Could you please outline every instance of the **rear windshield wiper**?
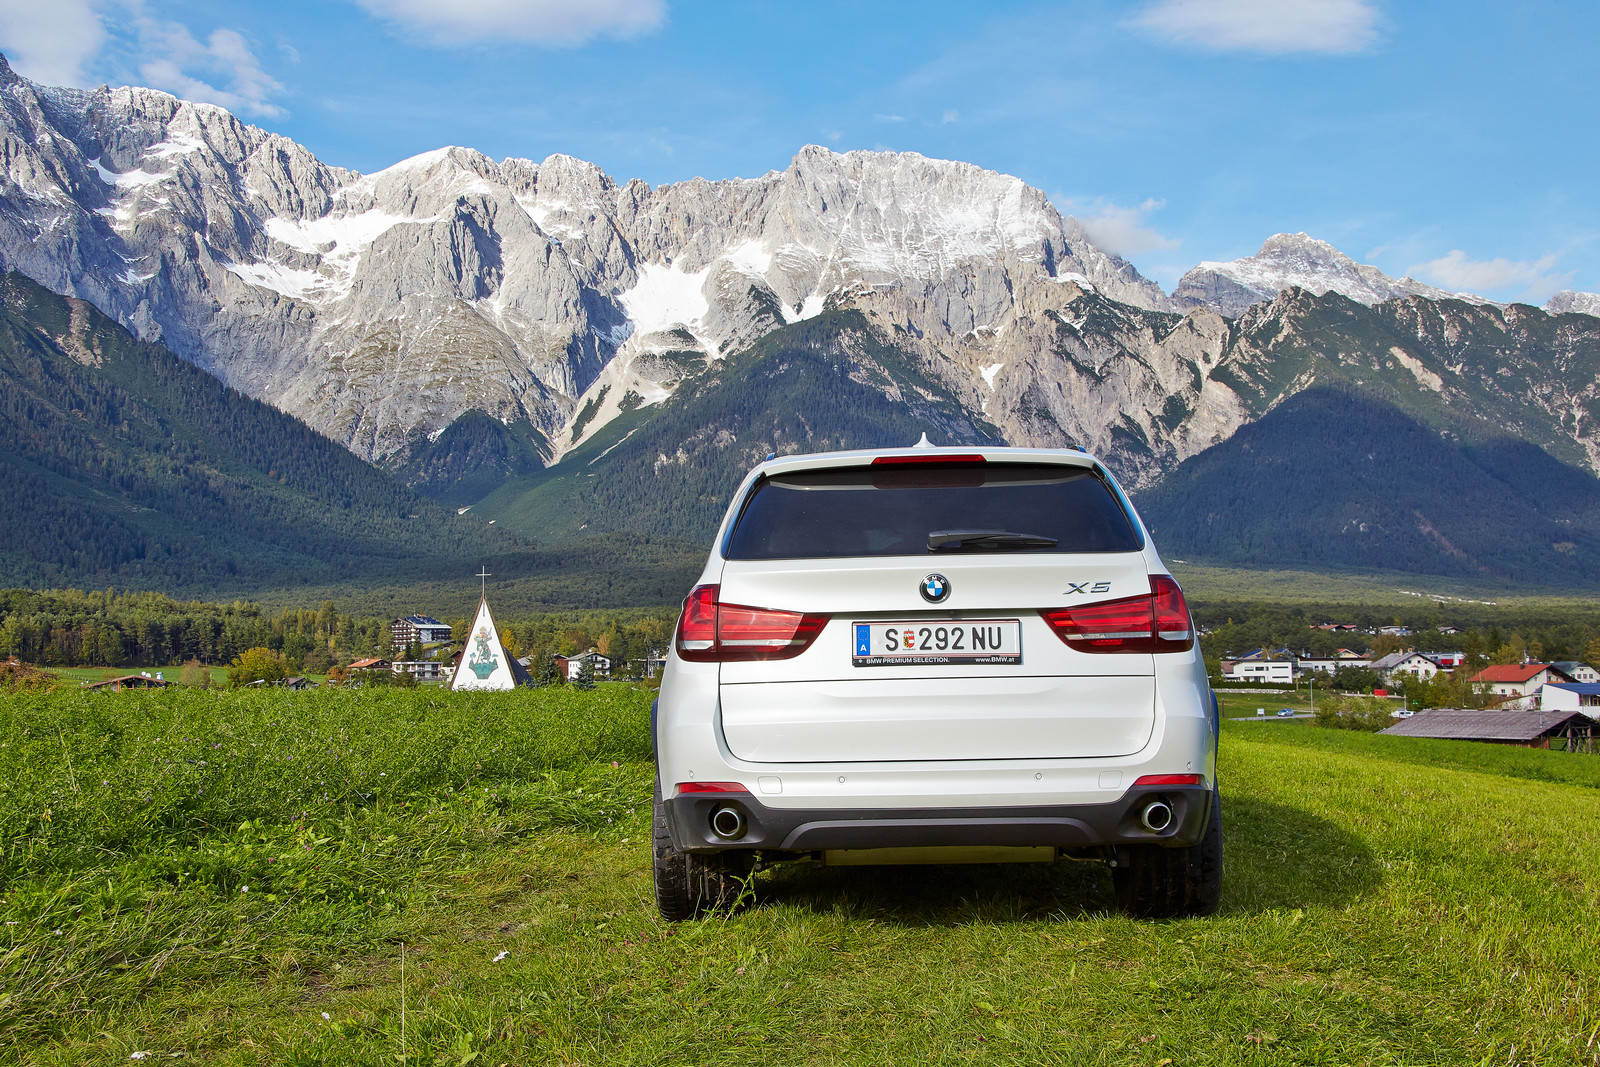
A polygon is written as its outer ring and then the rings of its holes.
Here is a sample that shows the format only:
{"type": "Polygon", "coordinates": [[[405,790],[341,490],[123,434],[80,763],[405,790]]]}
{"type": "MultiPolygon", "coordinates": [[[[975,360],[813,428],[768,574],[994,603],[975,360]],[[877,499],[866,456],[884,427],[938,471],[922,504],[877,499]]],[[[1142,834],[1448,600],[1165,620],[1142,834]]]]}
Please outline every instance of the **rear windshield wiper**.
{"type": "Polygon", "coordinates": [[[1058,542],[1056,538],[1031,534],[991,530],[930,531],[927,540],[928,550],[932,552],[945,552],[975,549],[998,549],[1005,550],[1055,547],[1058,542]]]}

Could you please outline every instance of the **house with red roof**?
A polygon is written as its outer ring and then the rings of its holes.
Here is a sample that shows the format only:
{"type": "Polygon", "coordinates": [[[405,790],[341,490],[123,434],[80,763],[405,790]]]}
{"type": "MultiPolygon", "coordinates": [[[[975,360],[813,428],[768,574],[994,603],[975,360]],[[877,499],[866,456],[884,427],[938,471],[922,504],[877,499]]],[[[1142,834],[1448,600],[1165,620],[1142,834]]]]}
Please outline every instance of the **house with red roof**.
{"type": "Polygon", "coordinates": [[[1533,698],[1545,684],[1553,682],[1571,682],[1570,677],[1551,664],[1530,663],[1524,664],[1491,665],[1472,677],[1470,682],[1487,685],[1491,694],[1502,699],[1507,704],[1533,698]]]}

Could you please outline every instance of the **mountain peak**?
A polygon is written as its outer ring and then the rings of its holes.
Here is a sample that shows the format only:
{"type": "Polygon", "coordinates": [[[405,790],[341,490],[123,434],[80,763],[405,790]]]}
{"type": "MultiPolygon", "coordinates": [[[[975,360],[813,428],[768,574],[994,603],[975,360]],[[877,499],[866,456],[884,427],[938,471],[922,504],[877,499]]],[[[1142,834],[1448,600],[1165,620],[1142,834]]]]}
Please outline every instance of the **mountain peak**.
{"type": "Polygon", "coordinates": [[[1226,262],[1201,262],[1182,277],[1173,298],[1181,307],[1208,306],[1232,318],[1253,305],[1269,301],[1289,287],[1301,287],[1319,296],[1332,291],[1368,306],[1399,297],[1418,296],[1434,299],[1458,297],[1483,302],[1465,294],[1453,294],[1407,277],[1394,280],[1375,266],[1360,264],[1327,242],[1302,233],[1280,233],[1267,238],[1256,255],[1226,262]]]}
{"type": "Polygon", "coordinates": [[[1354,261],[1331,244],[1302,232],[1274,234],[1266,239],[1254,259],[1282,259],[1292,257],[1316,263],[1350,264],[1354,266],[1354,261]]]}
{"type": "Polygon", "coordinates": [[[1543,306],[1544,310],[1552,314],[1577,313],[1595,316],[1600,316],[1600,293],[1583,292],[1563,290],[1551,296],[1543,306]]]}

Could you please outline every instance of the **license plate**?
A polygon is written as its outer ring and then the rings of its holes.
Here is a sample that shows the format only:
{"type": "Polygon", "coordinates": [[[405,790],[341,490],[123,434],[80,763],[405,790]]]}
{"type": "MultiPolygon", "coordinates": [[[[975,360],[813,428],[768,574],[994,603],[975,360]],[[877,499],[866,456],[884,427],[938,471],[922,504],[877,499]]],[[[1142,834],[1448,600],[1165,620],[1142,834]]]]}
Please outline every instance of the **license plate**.
{"type": "Polygon", "coordinates": [[[859,667],[916,665],[971,664],[1018,664],[1022,663],[1020,621],[1015,619],[989,619],[930,622],[856,622],[852,624],[853,642],[852,664],[859,667]]]}

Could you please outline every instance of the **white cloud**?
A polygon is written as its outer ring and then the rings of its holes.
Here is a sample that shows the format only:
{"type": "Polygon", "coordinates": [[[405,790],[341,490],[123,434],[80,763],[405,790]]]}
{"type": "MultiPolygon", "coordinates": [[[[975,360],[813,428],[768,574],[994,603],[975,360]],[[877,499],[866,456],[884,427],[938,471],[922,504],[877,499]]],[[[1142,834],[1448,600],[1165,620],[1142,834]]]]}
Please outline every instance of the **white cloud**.
{"type": "Polygon", "coordinates": [[[149,57],[140,65],[139,74],[154,88],[162,89],[189,100],[213,103],[236,112],[280,118],[287,113],[270,99],[284,91],[284,87],[264,70],[245,39],[238,32],[225,28],[215,30],[202,45],[183,24],[140,17],[136,23],[141,53],[149,57]],[[218,76],[227,83],[222,88],[204,79],[218,76]]]}
{"type": "Polygon", "coordinates": [[[960,118],[959,111],[954,109],[944,111],[941,124],[948,124],[958,122],[960,118]]]}
{"type": "Polygon", "coordinates": [[[1159,0],[1132,19],[1133,23],[1167,40],[1222,51],[1246,51],[1276,54],[1297,52],[1350,53],[1364,50],[1377,43],[1379,15],[1371,0],[1159,0]]]}
{"type": "Polygon", "coordinates": [[[1149,199],[1136,207],[1121,207],[1103,200],[1094,201],[1089,206],[1089,212],[1079,216],[1085,231],[1092,242],[1104,251],[1125,258],[1154,251],[1177,249],[1181,242],[1177,239],[1167,238],[1145,224],[1146,216],[1164,206],[1166,201],[1149,199]]]}
{"type": "Polygon", "coordinates": [[[24,76],[47,85],[85,86],[84,65],[100,51],[106,36],[100,17],[88,0],[0,0],[0,47],[15,70],[24,76]]]}
{"type": "Polygon", "coordinates": [[[653,31],[663,22],[666,12],[666,0],[354,0],[370,13],[420,33],[441,44],[461,44],[476,41],[514,40],[561,45],[576,45],[600,34],[625,37],[653,31]]]}
{"type": "Polygon", "coordinates": [[[1570,278],[1570,274],[1558,274],[1550,271],[1562,254],[1551,253],[1532,261],[1514,261],[1499,257],[1489,260],[1473,260],[1460,250],[1453,250],[1445,256],[1411,266],[1406,273],[1454,291],[1480,294],[1519,289],[1518,295],[1528,299],[1544,299],[1570,278]]]}
{"type": "Polygon", "coordinates": [[[47,85],[85,85],[84,67],[98,56],[108,40],[106,19],[121,40],[131,40],[137,56],[139,77],[147,84],[191,100],[214,103],[236,112],[274,117],[286,114],[272,99],[284,92],[284,87],[264,70],[245,38],[233,29],[217,28],[202,44],[182,22],[160,20],[147,14],[143,0],[0,0],[0,46],[20,74],[47,85]]]}
{"type": "Polygon", "coordinates": [[[906,117],[895,114],[874,113],[873,117],[874,121],[888,123],[904,123],[908,121],[906,117]]]}

